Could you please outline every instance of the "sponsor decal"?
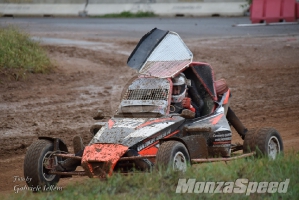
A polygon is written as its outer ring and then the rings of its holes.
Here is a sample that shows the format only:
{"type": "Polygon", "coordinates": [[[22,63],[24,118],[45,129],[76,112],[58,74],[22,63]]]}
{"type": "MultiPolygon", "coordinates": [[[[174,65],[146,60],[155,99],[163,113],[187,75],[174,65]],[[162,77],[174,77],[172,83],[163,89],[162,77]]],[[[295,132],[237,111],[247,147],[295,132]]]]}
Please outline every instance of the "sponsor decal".
{"type": "Polygon", "coordinates": [[[213,146],[216,147],[229,147],[231,143],[232,135],[232,133],[228,130],[222,127],[220,127],[220,128],[216,130],[216,131],[213,135],[213,146]]]}
{"type": "Polygon", "coordinates": [[[168,130],[163,133],[158,135],[157,137],[149,139],[145,142],[137,146],[137,151],[140,151],[145,148],[154,143],[163,138],[171,133],[171,129],[168,130]]]}

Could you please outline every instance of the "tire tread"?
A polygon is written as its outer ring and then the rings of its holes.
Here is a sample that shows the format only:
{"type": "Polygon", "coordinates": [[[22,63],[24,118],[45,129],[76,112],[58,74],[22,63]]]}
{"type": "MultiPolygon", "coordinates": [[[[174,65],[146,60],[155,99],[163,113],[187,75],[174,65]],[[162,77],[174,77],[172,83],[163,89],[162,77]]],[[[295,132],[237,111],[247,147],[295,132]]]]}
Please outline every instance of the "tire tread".
{"type": "Polygon", "coordinates": [[[256,150],[256,132],[258,131],[254,130],[250,130],[246,133],[243,145],[243,152],[245,153],[249,153],[256,150]]]}
{"type": "Polygon", "coordinates": [[[177,142],[178,141],[167,141],[163,143],[162,143],[160,147],[159,148],[156,158],[156,162],[157,164],[162,166],[163,167],[167,167],[169,163],[169,159],[171,155],[172,151],[171,151],[173,147],[177,142]]]}
{"type": "Polygon", "coordinates": [[[259,156],[267,155],[268,154],[268,150],[265,142],[269,136],[269,135],[273,134],[276,136],[280,143],[280,150],[282,153],[283,149],[283,143],[280,135],[275,128],[269,127],[264,127],[256,130],[251,130],[246,133],[243,145],[243,151],[244,153],[248,153],[254,151],[256,151],[256,155],[259,156]]]}
{"type": "Polygon", "coordinates": [[[34,187],[39,186],[41,181],[39,177],[39,161],[40,155],[44,148],[47,146],[52,144],[50,141],[46,140],[38,140],[31,144],[31,145],[28,149],[25,156],[24,163],[24,177],[27,177],[32,178],[30,182],[27,182],[28,186],[32,186],[34,187]]]}

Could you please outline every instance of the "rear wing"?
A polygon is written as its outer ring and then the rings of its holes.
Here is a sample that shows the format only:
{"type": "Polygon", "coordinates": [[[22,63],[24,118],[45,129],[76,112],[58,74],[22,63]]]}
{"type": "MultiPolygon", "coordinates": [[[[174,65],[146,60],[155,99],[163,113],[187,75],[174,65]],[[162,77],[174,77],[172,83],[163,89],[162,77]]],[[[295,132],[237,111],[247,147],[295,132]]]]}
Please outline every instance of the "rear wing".
{"type": "Polygon", "coordinates": [[[175,76],[192,62],[193,56],[192,52],[188,48],[177,33],[169,31],[166,31],[155,28],[141,38],[141,39],[129,57],[127,63],[130,67],[136,70],[141,74],[160,78],[167,78],[175,76]]]}

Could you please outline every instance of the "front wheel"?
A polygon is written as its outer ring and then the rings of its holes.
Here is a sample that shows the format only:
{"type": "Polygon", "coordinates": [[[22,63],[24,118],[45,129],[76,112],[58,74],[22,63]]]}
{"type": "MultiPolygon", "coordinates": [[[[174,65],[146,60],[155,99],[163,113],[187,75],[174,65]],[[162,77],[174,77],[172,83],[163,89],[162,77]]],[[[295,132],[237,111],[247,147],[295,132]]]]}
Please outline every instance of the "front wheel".
{"type": "Polygon", "coordinates": [[[58,182],[60,178],[60,175],[56,175],[50,174],[49,173],[51,169],[47,166],[53,166],[53,162],[58,162],[52,156],[52,151],[53,153],[54,146],[52,142],[47,140],[38,140],[31,144],[26,153],[24,163],[24,176],[29,178],[25,180],[27,180],[27,186],[35,188],[39,188],[39,190],[43,190],[47,187],[55,186],[58,182]]]}
{"type": "Polygon", "coordinates": [[[183,143],[176,141],[166,141],[160,145],[156,158],[156,165],[165,168],[169,168],[175,171],[179,171],[184,172],[187,170],[187,167],[190,163],[190,157],[188,151],[183,143]]]}

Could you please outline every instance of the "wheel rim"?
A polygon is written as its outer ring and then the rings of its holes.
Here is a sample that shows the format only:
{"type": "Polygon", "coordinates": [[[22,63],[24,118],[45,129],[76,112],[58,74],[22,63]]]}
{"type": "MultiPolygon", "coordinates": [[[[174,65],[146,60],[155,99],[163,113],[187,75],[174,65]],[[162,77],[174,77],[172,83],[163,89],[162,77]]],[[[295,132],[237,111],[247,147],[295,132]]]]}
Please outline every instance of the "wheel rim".
{"type": "Polygon", "coordinates": [[[42,173],[42,174],[45,180],[51,182],[49,181],[53,181],[55,179],[56,175],[51,174],[47,174],[50,172],[50,169],[47,169],[45,165],[50,161],[48,160],[52,158],[51,157],[52,152],[48,152],[44,155],[43,159],[42,164],[43,162],[42,173]]]}
{"type": "Polygon", "coordinates": [[[174,157],[173,162],[173,169],[176,171],[180,171],[185,172],[187,168],[187,162],[186,158],[182,152],[177,152],[174,157]]]}
{"type": "Polygon", "coordinates": [[[268,154],[269,158],[274,160],[277,156],[280,151],[280,145],[278,140],[277,137],[273,136],[269,139],[268,146],[268,154]]]}

